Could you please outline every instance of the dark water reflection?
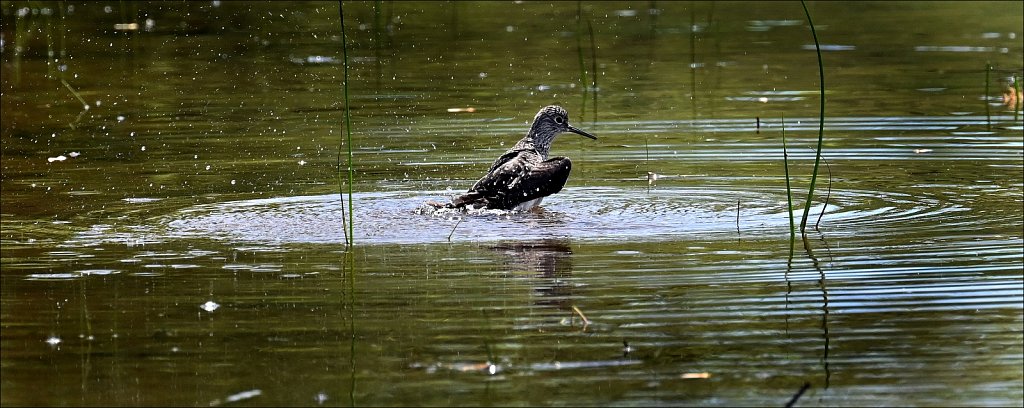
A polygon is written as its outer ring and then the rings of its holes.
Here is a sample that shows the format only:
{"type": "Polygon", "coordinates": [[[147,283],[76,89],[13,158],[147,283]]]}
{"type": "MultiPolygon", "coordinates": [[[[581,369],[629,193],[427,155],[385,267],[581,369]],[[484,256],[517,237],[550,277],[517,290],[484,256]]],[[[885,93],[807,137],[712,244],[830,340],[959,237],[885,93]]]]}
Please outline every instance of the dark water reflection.
{"type": "Polygon", "coordinates": [[[821,224],[791,250],[781,154],[782,116],[801,210],[817,137],[817,72],[811,40],[798,3],[594,3],[562,3],[348,3],[355,172],[355,248],[343,246],[337,164],[343,110],[336,3],[84,3],[3,3],[1,352],[2,405],[784,405],[807,383],[797,405],[1019,405],[1024,395],[1024,139],[1020,117],[1001,100],[1007,76],[1021,75],[1020,3],[810,3],[824,47],[828,103],[825,149],[832,184],[820,179],[811,222],[824,210],[821,224]],[[435,212],[422,205],[463,190],[522,133],[537,107],[552,103],[567,106],[573,122],[599,136],[598,142],[558,139],[553,153],[573,157],[574,170],[566,189],[544,202],[543,211],[528,214],[435,212]],[[598,85],[580,83],[579,49],[589,75],[598,85]],[[985,63],[993,64],[991,90],[984,90],[985,63]],[[140,24],[135,30],[109,28],[127,21],[140,24]]]}

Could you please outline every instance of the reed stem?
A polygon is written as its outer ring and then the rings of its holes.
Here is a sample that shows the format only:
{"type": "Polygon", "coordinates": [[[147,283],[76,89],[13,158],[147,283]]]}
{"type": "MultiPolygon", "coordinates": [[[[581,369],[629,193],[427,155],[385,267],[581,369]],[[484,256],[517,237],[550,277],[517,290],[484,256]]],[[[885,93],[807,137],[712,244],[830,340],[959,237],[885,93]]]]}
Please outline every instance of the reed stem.
{"type": "Polygon", "coordinates": [[[1015,74],[1013,76],[1013,83],[1012,90],[1016,92],[1015,98],[1012,99],[1015,101],[1013,108],[1014,112],[1014,122],[1018,121],[1018,116],[1021,109],[1022,105],[1024,105],[1024,97],[1023,99],[1024,93],[1022,90],[1021,78],[1015,74]]]}
{"type": "Polygon", "coordinates": [[[61,83],[65,86],[74,97],[82,104],[83,110],[89,110],[91,106],[84,100],[81,96],[64,78],[60,78],[61,83]]]}
{"type": "Polygon", "coordinates": [[[740,213],[741,199],[738,198],[737,200],[736,215],[735,222],[737,234],[740,234],[740,228],[739,224],[740,218],[740,213]]]}
{"type": "Polygon", "coordinates": [[[597,80],[598,77],[596,47],[592,25],[589,18],[587,22],[590,40],[592,61],[592,69],[591,73],[592,81],[592,87],[591,91],[593,94],[593,123],[596,123],[598,115],[597,102],[598,83],[597,80]]]}
{"type": "Polygon", "coordinates": [[[990,63],[986,63],[985,76],[985,91],[983,99],[984,100],[987,122],[986,120],[987,127],[987,131],[991,131],[991,110],[989,98],[990,92],[990,75],[992,70],[992,66],[990,63]]]}
{"type": "Polygon", "coordinates": [[[800,227],[801,233],[805,233],[805,230],[813,197],[819,166],[821,159],[821,152],[823,144],[823,140],[825,113],[825,88],[823,64],[820,50],[820,46],[812,20],[804,0],[800,0],[805,12],[815,44],[815,49],[817,54],[819,73],[820,97],[819,132],[814,166],[808,192],[800,227]]]}
{"type": "Polygon", "coordinates": [[[589,88],[585,63],[583,53],[581,40],[582,34],[582,28],[581,24],[582,18],[582,11],[581,2],[578,1],[577,7],[576,24],[576,37],[580,75],[580,85],[583,89],[582,98],[582,102],[580,112],[580,123],[584,121],[586,109],[586,105],[589,88]]]}
{"type": "MultiPolygon", "coordinates": [[[[346,237],[346,245],[350,247],[354,244],[354,230],[353,225],[354,221],[353,210],[354,212],[353,199],[353,188],[354,176],[353,159],[350,106],[349,97],[349,64],[347,54],[347,43],[346,32],[344,22],[343,2],[339,0],[339,15],[341,22],[342,45],[344,74],[343,83],[346,140],[348,158],[347,163],[348,189],[348,219],[346,237]]],[[[343,213],[343,228],[345,228],[344,219],[344,203],[342,203],[343,213]]]]}
{"type": "Polygon", "coordinates": [[[795,242],[796,231],[793,210],[793,205],[792,192],[789,172],[788,155],[788,150],[786,141],[784,116],[783,114],[781,123],[782,129],[782,136],[784,159],[784,165],[788,210],[790,225],[790,251],[792,253],[795,242]]]}
{"type": "Polygon", "coordinates": [[[590,324],[590,322],[580,309],[575,305],[572,305],[572,309],[582,320],[584,324],[584,326],[586,326],[590,324]]]}
{"type": "Polygon", "coordinates": [[[821,212],[820,211],[819,216],[814,226],[815,230],[818,230],[822,218],[827,208],[828,203],[830,199],[832,182],[832,178],[830,166],[827,160],[823,157],[821,158],[826,166],[828,177],[828,183],[826,195],[821,212]]]}
{"type": "Polygon", "coordinates": [[[453,235],[458,226],[460,225],[462,220],[463,220],[463,217],[459,217],[456,224],[453,227],[447,239],[450,242],[453,235]]]}

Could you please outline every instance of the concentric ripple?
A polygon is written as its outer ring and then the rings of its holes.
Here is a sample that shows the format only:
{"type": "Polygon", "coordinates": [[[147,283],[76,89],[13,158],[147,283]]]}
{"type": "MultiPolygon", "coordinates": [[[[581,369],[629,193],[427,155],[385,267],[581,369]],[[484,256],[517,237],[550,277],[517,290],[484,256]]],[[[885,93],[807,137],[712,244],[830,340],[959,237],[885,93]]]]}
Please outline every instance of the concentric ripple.
{"type": "MultiPolygon", "coordinates": [[[[494,211],[465,212],[450,210],[436,210],[424,204],[429,200],[444,201],[448,192],[380,192],[355,194],[355,240],[364,244],[462,242],[473,242],[518,239],[526,240],[556,238],[603,241],[612,240],[649,241],[694,238],[770,235],[785,236],[789,227],[784,190],[747,191],[739,189],[705,188],[660,188],[652,190],[605,187],[569,188],[545,201],[541,211],[525,213],[494,211]]],[[[80,240],[121,241],[131,243],[155,242],[177,238],[210,238],[235,242],[268,244],[344,242],[342,206],[337,195],[319,195],[238,201],[194,206],[154,220],[154,224],[136,226],[131,233],[112,232],[100,225],[78,236],[80,240]]],[[[984,214],[984,221],[966,205],[934,196],[850,190],[831,191],[820,226],[830,232],[858,234],[889,230],[897,224],[904,231],[931,231],[975,225],[980,222],[993,222],[993,214],[984,214]]],[[[816,222],[823,206],[819,204],[811,210],[811,226],[816,222]]]]}

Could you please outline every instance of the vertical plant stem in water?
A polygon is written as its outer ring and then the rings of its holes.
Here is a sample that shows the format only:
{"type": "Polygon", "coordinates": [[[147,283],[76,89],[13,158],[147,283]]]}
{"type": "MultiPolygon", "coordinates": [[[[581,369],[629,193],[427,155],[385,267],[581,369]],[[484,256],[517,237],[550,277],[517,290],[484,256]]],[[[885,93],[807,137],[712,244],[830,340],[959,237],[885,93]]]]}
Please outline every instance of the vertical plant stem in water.
{"type": "Polygon", "coordinates": [[[54,72],[56,69],[57,64],[55,60],[56,53],[54,52],[53,35],[54,25],[52,19],[46,14],[45,19],[46,29],[45,27],[47,48],[47,77],[52,78],[54,77],[54,72]]]}
{"type": "Polygon", "coordinates": [[[1017,92],[1014,99],[1015,101],[1013,109],[1014,111],[1014,122],[1018,121],[1018,115],[1024,102],[1023,98],[1024,94],[1022,91],[1021,77],[1020,77],[1015,74],[1013,76],[1013,82],[1012,91],[1017,92]]]}
{"type": "Polygon", "coordinates": [[[992,70],[992,66],[990,63],[986,63],[985,78],[985,91],[983,99],[984,100],[986,115],[987,131],[991,131],[991,115],[990,110],[991,110],[989,98],[990,92],[990,75],[992,70]]]}
{"type": "MultiPolygon", "coordinates": [[[[486,336],[484,340],[484,347],[487,358],[487,365],[489,366],[493,364],[497,361],[493,353],[491,345],[490,336],[486,336]]],[[[487,327],[489,329],[492,327],[490,318],[487,312],[487,309],[481,308],[481,312],[487,327]]]]}
{"type": "Polygon", "coordinates": [[[827,160],[822,156],[822,160],[826,166],[828,177],[828,186],[826,196],[823,205],[822,209],[816,222],[814,228],[818,230],[822,218],[827,208],[828,203],[830,198],[832,181],[831,171],[830,166],[827,160]]]}
{"type": "Polygon", "coordinates": [[[786,142],[784,116],[783,114],[781,123],[782,129],[782,136],[784,159],[784,165],[788,210],[790,225],[790,257],[792,257],[792,253],[794,249],[795,239],[795,223],[793,211],[793,204],[788,162],[788,151],[786,142]]]}
{"type": "Polygon", "coordinates": [[[695,47],[696,39],[696,28],[695,11],[694,7],[690,7],[690,33],[689,40],[690,56],[690,79],[691,95],[690,99],[691,109],[691,115],[692,119],[696,119],[697,115],[696,90],[696,66],[697,68],[695,47]]]}
{"type": "Polygon", "coordinates": [[[456,229],[460,224],[463,219],[461,216],[457,221],[457,222],[453,227],[447,239],[450,242],[453,235],[456,229]]]}
{"type": "MultiPolygon", "coordinates": [[[[64,60],[65,53],[64,26],[64,4],[58,5],[61,26],[60,45],[59,54],[55,54],[52,50],[51,31],[52,27],[48,28],[47,33],[48,58],[47,61],[48,68],[53,60],[56,76],[62,84],[82,105],[82,110],[78,115],[74,121],[69,124],[70,129],[75,129],[77,124],[85,114],[91,107],[84,99],[71,85],[65,78],[64,70],[60,69],[60,65],[65,65],[69,64],[64,60]]],[[[19,52],[16,49],[15,53],[19,52]]]]}
{"type": "Polygon", "coordinates": [[[357,384],[356,337],[355,322],[355,299],[354,278],[354,255],[353,251],[347,251],[344,255],[344,262],[346,271],[345,276],[347,293],[343,293],[343,308],[348,312],[346,317],[349,322],[349,373],[350,377],[349,392],[349,406],[357,406],[355,399],[357,384]]]}
{"type": "MultiPolygon", "coordinates": [[[[711,65],[711,70],[709,74],[713,75],[714,79],[714,83],[706,89],[708,96],[705,100],[708,107],[708,117],[717,117],[715,101],[716,101],[715,90],[722,89],[721,85],[722,71],[722,64],[716,63],[711,65]]],[[[711,2],[707,18],[706,27],[712,28],[711,35],[714,41],[713,59],[719,61],[723,60],[721,47],[722,37],[719,30],[719,24],[715,23],[714,15],[715,7],[715,2],[711,2]]],[[[704,72],[709,73],[706,69],[704,72]]]]}
{"type": "MultiPolygon", "coordinates": [[[[353,193],[354,169],[351,132],[351,122],[349,96],[348,88],[349,78],[349,67],[347,55],[347,40],[345,30],[342,1],[339,1],[339,15],[341,22],[342,45],[344,74],[343,83],[343,88],[345,108],[345,120],[346,142],[348,157],[347,163],[348,183],[348,220],[346,236],[346,245],[351,247],[354,243],[354,230],[353,226],[354,220],[353,213],[354,209],[352,197],[353,193]]],[[[344,212],[344,203],[342,203],[343,210],[344,212]]],[[[344,220],[343,222],[343,228],[345,228],[344,220]]]]}
{"type": "Polygon", "coordinates": [[[823,341],[824,339],[822,361],[825,375],[824,384],[825,389],[829,387],[831,373],[829,367],[829,357],[830,341],[828,320],[829,312],[829,298],[827,286],[827,278],[821,265],[818,259],[813,253],[805,233],[802,240],[807,257],[811,260],[811,264],[818,272],[820,277],[819,281],[819,285],[822,295],[822,320],[821,324],[823,341]]]}
{"type": "Polygon", "coordinates": [[[823,144],[823,137],[825,114],[825,91],[823,64],[820,50],[820,46],[812,20],[804,0],[800,0],[808,21],[815,44],[815,49],[817,54],[819,71],[820,95],[819,134],[814,166],[805,205],[800,228],[801,233],[804,233],[809,215],[810,208],[813,197],[818,170],[821,157],[821,152],[823,144]]]}
{"type": "Polygon", "coordinates": [[[645,150],[646,154],[645,159],[645,166],[647,171],[648,179],[648,183],[647,192],[649,195],[651,186],[656,178],[655,173],[652,172],[649,163],[649,149],[648,138],[645,134],[645,150]]]}
{"type": "MultiPolygon", "coordinates": [[[[382,25],[380,20],[382,5],[380,0],[374,1],[373,12],[374,10],[373,27],[374,38],[373,42],[375,74],[375,89],[379,91],[382,85],[381,62],[381,39],[382,25]]],[[[457,29],[453,30],[452,29],[453,35],[457,37],[457,29]]]]}
{"type": "MultiPolygon", "coordinates": [[[[341,132],[339,134],[340,139],[336,162],[338,173],[339,199],[341,204],[342,222],[342,227],[345,245],[349,245],[350,241],[347,224],[347,212],[345,207],[346,203],[344,192],[345,188],[344,186],[345,180],[342,171],[342,160],[344,139],[341,132]]],[[[341,1],[339,0],[339,18],[342,30],[344,33],[344,26],[343,11],[341,1]]],[[[346,44],[342,42],[343,54],[347,51],[345,51],[346,44]]],[[[345,85],[343,82],[343,88],[345,85]]]]}
{"type": "Polygon", "coordinates": [[[58,5],[60,26],[59,47],[59,55],[60,63],[63,64],[65,63],[66,51],[66,34],[65,36],[67,30],[66,26],[65,13],[66,6],[62,0],[58,5]]]}
{"type": "Polygon", "coordinates": [[[22,50],[25,50],[24,46],[28,32],[22,17],[16,14],[13,18],[14,22],[14,32],[13,61],[12,68],[13,66],[14,82],[16,85],[20,85],[20,71],[22,50]]]}
{"type": "Polygon", "coordinates": [[[580,85],[583,90],[582,97],[582,102],[580,112],[580,122],[584,122],[589,85],[587,81],[587,76],[581,41],[582,32],[581,31],[581,19],[582,17],[581,2],[578,1],[577,7],[576,24],[576,34],[578,56],[580,75],[580,85]]]}
{"type": "Polygon", "coordinates": [[[738,197],[737,201],[736,220],[735,222],[738,235],[740,232],[739,222],[740,214],[740,209],[741,201],[738,197]]]}
{"type": "Polygon", "coordinates": [[[593,110],[594,114],[592,119],[593,123],[597,123],[598,112],[597,107],[598,87],[597,76],[598,78],[596,48],[593,29],[591,22],[588,18],[588,22],[587,20],[591,47],[592,65],[592,70],[591,75],[592,79],[593,105],[593,110]]]}

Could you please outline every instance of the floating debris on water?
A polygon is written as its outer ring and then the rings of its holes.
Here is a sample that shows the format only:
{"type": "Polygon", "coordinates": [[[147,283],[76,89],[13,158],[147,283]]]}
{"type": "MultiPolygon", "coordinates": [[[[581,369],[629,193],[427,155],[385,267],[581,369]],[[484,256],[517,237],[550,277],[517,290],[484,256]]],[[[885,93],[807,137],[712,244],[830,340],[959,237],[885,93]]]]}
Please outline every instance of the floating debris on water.
{"type": "Polygon", "coordinates": [[[200,304],[200,308],[208,312],[212,312],[216,310],[220,307],[220,305],[212,301],[208,301],[201,305],[200,304]]]}
{"type": "Polygon", "coordinates": [[[312,55],[304,58],[298,57],[293,57],[289,58],[290,62],[299,65],[332,65],[339,64],[342,62],[335,57],[325,56],[312,55]]]}
{"type": "Polygon", "coordinates": [[[244,400],[253,398],[261,395],[262,391],[258,389],[251,390],[245,391],[228,396],[223,401],[218,399],[210,402],[210,406],[215,406],[232,403],[244,400]]]}
{"type": "Polygon", "coordinates": [[[657,180],[659,176],[659,175],[653,172],[648,172],[647,175],[648,185],[653,185],[657,180]]]}
{"type": "Polygon", "coordinates": [[[119,24],[114,24],[114,30],[119,31],[134,31],[139,29],[139,24],[137,23],[117,23],[119,24]]]}

